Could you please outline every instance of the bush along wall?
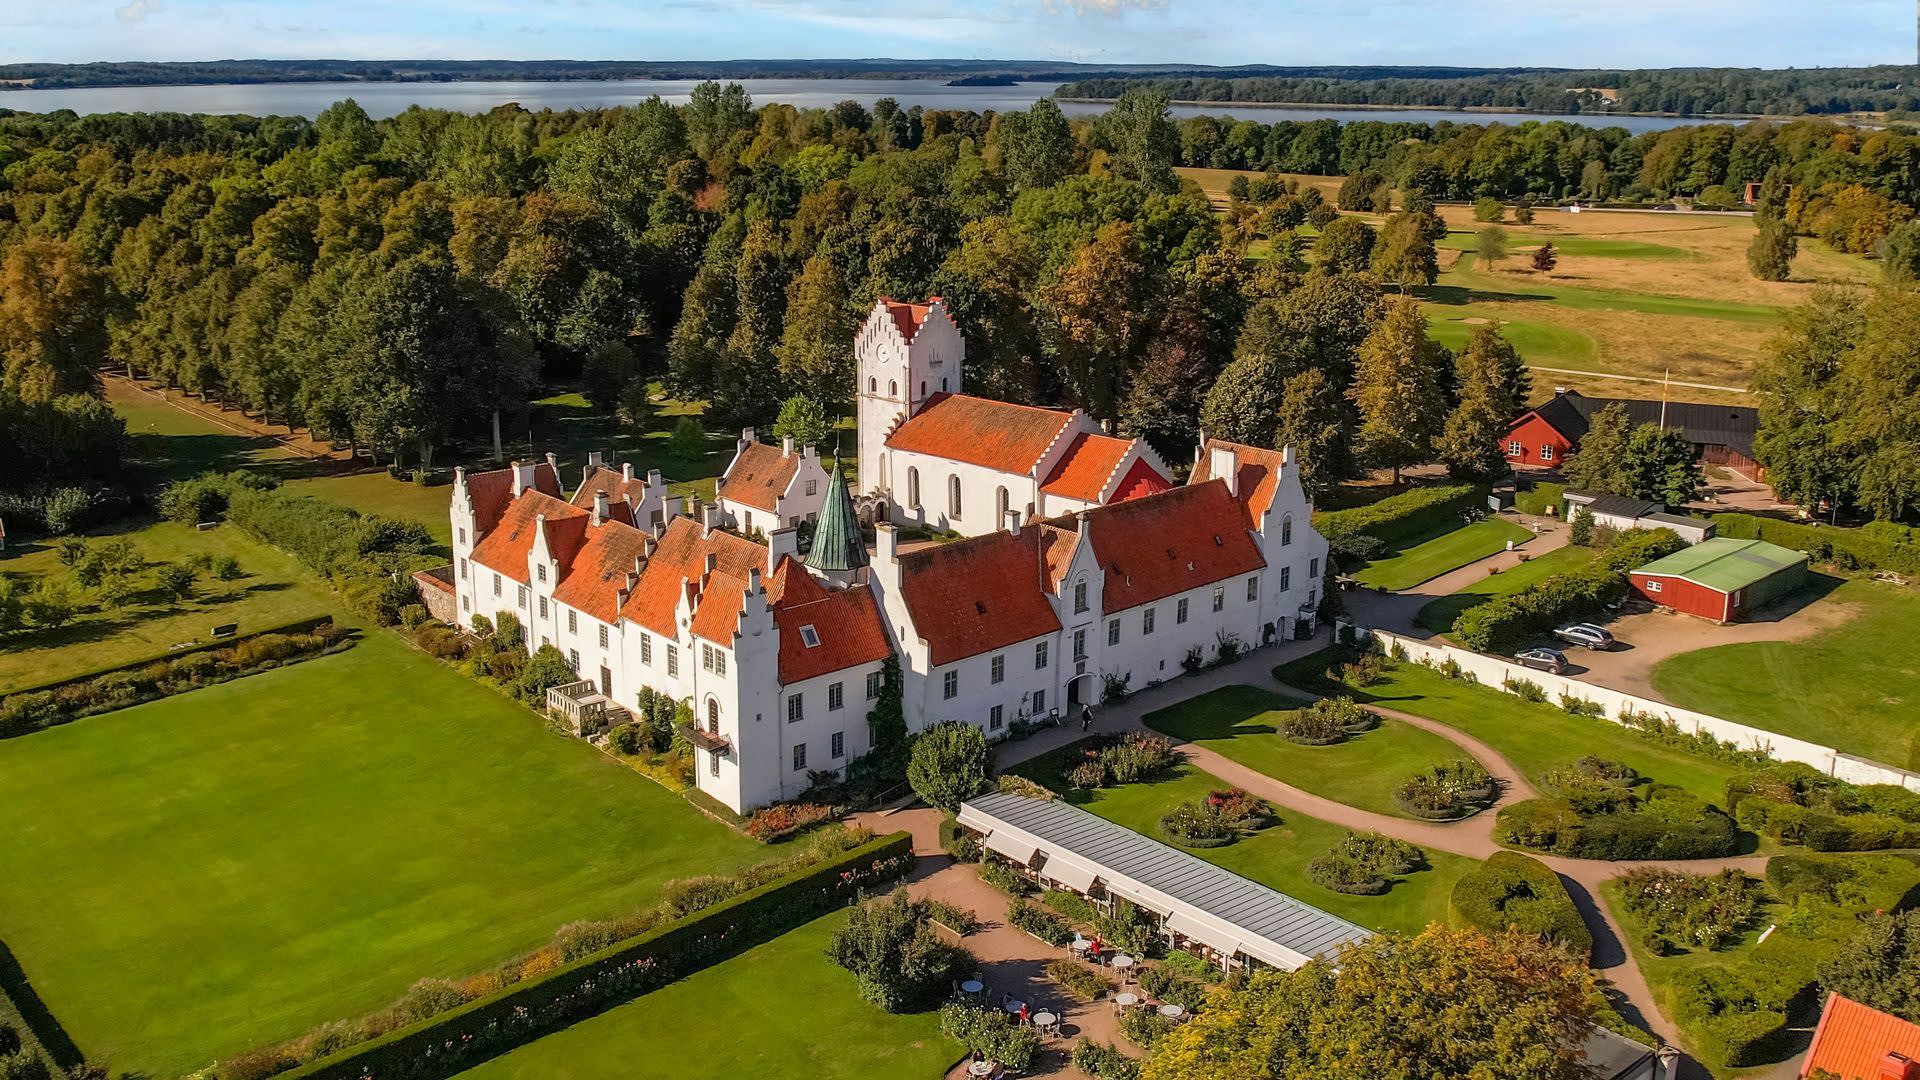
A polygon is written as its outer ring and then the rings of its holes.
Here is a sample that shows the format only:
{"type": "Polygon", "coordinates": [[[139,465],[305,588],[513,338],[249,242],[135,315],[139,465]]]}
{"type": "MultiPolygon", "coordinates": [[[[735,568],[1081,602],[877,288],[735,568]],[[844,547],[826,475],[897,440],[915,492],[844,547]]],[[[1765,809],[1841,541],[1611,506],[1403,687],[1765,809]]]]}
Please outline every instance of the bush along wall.
{"type": "Polygon", "coordinates": [[[739,895],[698,912],[420,1022],[281,1074],[298,1080],[438,1080],[720,962],[857,900],[861,894],[903,876],[914,865],[909,834],[898,833],[872,841],[829,861],[739,895]]]}
{"type": "Polygon", "coordinates": [[[1318,512],[1313,515],[1313,524],[1336,552],[1351,552],[1357,536],[1371,537],[1381,547],[1418,539],[1456,524],[1463,513],[1483,507],[1486,489],[1474,485],[1456,484],[1416,488],[1365,506],[1343,510],[1318,512]]]}
{"type": "Polygon", "coordinates": [[[1467,609],[1456,620],[1451,635],[1474,651],[1506,653],[1524,644],[1528,639],[1567,619],[1592,616],[1627,596],[1629,571],[1685,547],[1685,542],[1669,529],[1633,530],[1618,536],[1593,564],[1557,574],[1518,591],[1467,609]]]}
{"type": "Polygon", "coordinates": [[[353,633],[324,616],[141,663],[0,698],[0,738],[18,736],[88,716],[124,708],[345,650],[355,643],[353,633]]]}
{"type": "Polygon", "coordinates": [[[1876,522],[1858,529],[1823,525],[1803,524],[1743,514],[1720,514],[1713,517],[1717,536],[1736,539],[1757,539],[1807,553],[1813,562],[1834,564],[1844,569],[1883,570],[1920,574],[1920,529],[1889,522],[1876,522]]]}

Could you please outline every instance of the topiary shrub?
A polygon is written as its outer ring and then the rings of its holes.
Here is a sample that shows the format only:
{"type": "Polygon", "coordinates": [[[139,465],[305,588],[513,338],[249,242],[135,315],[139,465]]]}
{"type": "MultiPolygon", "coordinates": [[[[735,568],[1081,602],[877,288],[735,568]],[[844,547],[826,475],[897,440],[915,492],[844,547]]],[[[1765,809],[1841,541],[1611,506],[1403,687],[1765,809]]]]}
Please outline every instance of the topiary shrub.
{"type": "Polygon", "coordinates": [[[1559,876],[1538,860],[1517,852],[1498,852],[1457,880],[1449,901],[1458,920],[1493,934],[1511,927],[1566,943],[1584,953],[1592,951],[1592,937],[1559,876]]]}

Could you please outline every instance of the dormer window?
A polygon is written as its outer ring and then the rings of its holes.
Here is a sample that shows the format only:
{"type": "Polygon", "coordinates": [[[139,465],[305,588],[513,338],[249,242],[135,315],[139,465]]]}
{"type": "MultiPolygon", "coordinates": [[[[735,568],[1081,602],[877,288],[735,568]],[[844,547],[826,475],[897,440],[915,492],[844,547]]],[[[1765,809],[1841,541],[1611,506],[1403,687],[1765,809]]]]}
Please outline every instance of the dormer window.
{"type": "Polygon", "coordinates": [[[800,627],[800,634],[804,645],[808,648],[814,648],[820,646],[820,640],[814,625],[808,624],[800,627]]]}

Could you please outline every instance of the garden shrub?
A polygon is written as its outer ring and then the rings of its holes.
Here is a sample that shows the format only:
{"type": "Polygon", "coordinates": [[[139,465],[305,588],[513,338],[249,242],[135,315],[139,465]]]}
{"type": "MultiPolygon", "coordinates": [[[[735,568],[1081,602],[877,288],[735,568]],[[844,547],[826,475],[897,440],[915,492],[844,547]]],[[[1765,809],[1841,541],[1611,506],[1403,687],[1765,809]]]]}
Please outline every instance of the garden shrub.
{"type": "Polygon", "coordinates": [[[1760,882],[1733,868],[1714,874],[1693,874],[1653,867],[1638,867],[1623,877],[1619,886],[1625,908],[1647,926],[1650,946],[1662,955],[1686,948],[1717,950],[1732,944],[1755,919],[1760,901],[1760,882]]]}
{"type": "Polygon", "coordinates": [[[1462,922],[1493,934],[1511,927],[1565,943],[1583,953],[1591,952],[1592,937],[1558,875],[1538,860],[1518,852],[1500,851],[1456,881],[1450,900],[1452,910],[1462,922]]]}
{"type": "Polygon", "coordinates": [[[1054,912],[1023,900],[1017,899],[1009,904],[1007,924],[1032,936],[1049,945],[1057,947],[1065,946],[1074,936],[1073,929],[1066,919],[1054,912]]]}
{"type": "Polygon", "coordinates": [[[1863,851],[1920,845],[1920,794],[1892,785],[1859,785],[1826,775],[1802,763],[1769,762],[1765,767],[1727,781],[1728,803],[1740,826],[1780,842],[1825,851],[1863,851]]]}
{"type": "Polygon", "coordinates": [[[1309,863],[1306,875],[1313,881],[1333,891],[1355,895],[1379,895],[1389,890],[1395,877],[1414,872],[1424,865],[1424,853],[1412,843],[1375,833],[1350,833],[1332,849],[1309,863]]]}
{"type": "Polygon", "coordinates": [[[1740,833],[1726,813],[1675,787],[1655,785],[1636,791],[1630,807],[1611,812],[1583,814],[1565,798],[1541,798],[1513,804],[1501,810],[1495,828],[1496,839],[1505,844],[1572,857],[1607,860],[1712,858],[1737,853],[1740,833]]]}
{"type": "Polygon", "coordinates": [[[613,751],[624,756],[629,756],[639,753],[645,744],[644,738],[636,724],[627,723],[616,726],[609,731],[607,738],[607,744],[613,751]]]}
{"type": "Polygon", "coordinates": [[[965,937],[979,930],[979,920],[972,911],[942,900],[930,898],[923,901],[931,918],[961,937],[965,937]]]}
{"type": "Polygon", "coordinates": [[[1517,492],[1515,498],[1515,506],[1521,513],[1533,516],[1545,516],[1551,514],[1558,514],[1564,503],[1564,494],[1567,486],[1561,483],[1534,483],[1528,490],[1517,492]]]}
{"type": "Polygon", "coordinates": [[[1062,775],[1074,787],[1089,789],[1121,785],[1149,779],[1171,766],[1176,757],[1170,740],[1162,736],[1137,731],[1123,734],[1102,736],[1083,741],[1078,759],[1069,764],[1062,775]]]}
{"type": "Polygon", "coordinates": [[[1017,898],[1031,895],[1038,891],[1038,886],[1012,868],[998,861],[987,860],[980,863],[979,874],[986,883],[1011,897],[1017,898]]]}
{"type": "Polygon", "coordinates": [[[1098,1080],[1138,1080],[1140,1064],[1111,1045],[1082,1038],[1076,1042],[1071,1055],[1071,1062],[1074,1067],[1098,1080]]]}
{"type": "Polygon", "coordinates": [[[1068,918],[1079,922],[1091,924],[1100,914],[1091,902],[1078,894],[1069,891],[1057,889],[1049,889],[1041,895],[1040,902],[1049,908],[1068,918]]]}
{"type": "Polygon", "coordinates": [[[1097,916],[1093,921],[1095,933],[1110,947],[1144,959],[1159,949],[1159,920],[1124,898],[1115,898],[1111,914],[1097,916]]]}
{"type": "Polygon", "coordinates": [[[1404,813],[1427,820],[1452,820],[1468,816],[1491,804],[1497,796],[1497,787],[1491,774],[1475,760],[1462,758],[1435,765],[1403,782],[1394,792],[1395,803],[1404,813]]]}
{"type": "Polygon", "coordinates": [[[1278,724],[1279,734],[1289,741],[1304,745],[1317,746],[1332,745],[1345,740],[1349,735],[1368,730],[1379,722],[1373,713],[1346,697],[1320,699],[1300,709],[1281,714],[1278,724]]]}
{"type": "Polygon", "coordinates": [[[1136,1045],[1148,1050],[1163,1036],[1173,1029],[1174,1021],[1160,1015],[1157,1011],[1140,1008],[1127,1010],[1121,1015],[1120,1026],[1122,1034],[1136,1045]]]}
{"type": "Polygon", "coordinates": [[[962,1003],[949,1003],[941,1008],[941,1029],[944,1034],[962,1045],[968,1051],[997,1062],[1016,1072],[1025,1072],[1030,1068],[1040,1049],[1040,1036],[1034,1029],[1020,1024],[1001,1009],[962,1003]]]}
{"type": "Polygon", "coordinates": [[[1740,969],[1704,968],[1687,970],[1679,976],[1673,993],[1675,1021],[1689,1033],[1700,1058],[1711,1067],[1735,1068],[1774,1060],[1787,1033],[1788,1011],[1800,989],[1792,979],[1782,978],[1768,965],[1754,961],[1740,969]]]}
{"type": "Polygon", "coordinates": [[[959,721],[946,721],[926,727],[912,742],[907,769],[907,778],[915,793],[923,800],[949,814],[955,813],[962,801],[985,788],[991,777],[991,755],[984,732],[974,725],[959,721]]]}
{"type": "Polygon", "coordinates": [[[1045,969],[1048,978],[1060,986],[1076,999],[1085,1002],[1095,1001],[1113,989],[1113,984],[1096,969],[1076,960],[1063,958],[1050,961],[1045,969]]]}
{"type": "Polygon", "coordinates": [[[1337,549],[1358,535],[1368,536],[1386,545],[1417,539],[1457,524],[1461,515],[1484,505],[1484,489],[1468,484],[1448,484],[1414,488],[1367,505],[1343,510],[1315,512],[1312,517],[1313,527],[1337,549]]]}
{"type": "Polygon", "coordinates": [[[750,814],[742,830],[755,839],[769,843],[787,838],[833,819],[839,812],[836,807],[813,802],[785,802],[763,807],[750,814]]]}
{"type": "Polygon", "coordinates": [[[953,817],[943,819],[940,829],[941,848],[958,863],[970,863],[979,862],[982,857],[982,849],[978,840],[968,834],[953,817]]]}
{"type": "Polygon", "coordinates": [[[1386,658],[1379,653],[1367,652],[1361,654],[1354,660],[1343,665],[1341,669],[1340,680],[1353,687],[1362,688],[1379,683],[1384,677],[1386,666],[1386,658]]]}
{"type": "Polygon", "coordinates": [[[1716,536],[1734,539],[1759,539],[1787,548],[1808,553],[1815,563],[1836,563],[1848,569],[1896,571],[1909,574],[1920,574],[1920,540],[1911,529],[1891,523],[1875,523],[1856,529],[1828,525],[1804,524],[1744,514],[1715,514],[1716,536]]]}
{"type": "Polygon", "coordinates": [[[1271,806],[1240,788],[1216,789],[1193,802],[1178,804],[1159,820],[1160,831],[1166,838],[1182,846],[1196,848],[1218,847],[1230,843],[1246,833],[1266,827],[1274,818],[1271,806]]]}
{"type": "Polygon", "coordinates": [[[930,1007],[948,994],[953,983],[974,969],[975,959],[965,950],[941,937],[931,926],[932,913],[925,903],[910,898],[903,888],[884,898],[855,907],[846,924],[837,930],[827,952],[831,960],[855,975],[863,999],[892,1013],[917,1012],[930,1007]]]}
{"type": "Polygon", "coordinates": [[[1503,689],[1525,701],[1536,703],[1544,703],[1547,699],[1546,691],[1537,683],[1531,680],[1509,676],[1503,680],[1503,689]]]}
{"type": "Polygon", "coordinates": [[[1206,1005],[1209,989],[1204,983],[1185,976],[1163,963],[1150,966],[1140,973],[1139,980],[1142,987],[1148,994],[1162,1002],[1177,1004],[1190,1012],[1198,1012],[1206,1005]]]}
{"type": "MultiPolygon", "coordinates": [[[[358,1080],[366,1075],[394,1078],[449,1075],[720,962],[841,907],[867,889],[900,876],[913,865],[910,836],[902,833],[863,843],[828,859],[773,877],[690,918],[676,919],[575,961],[561,962],[553,950],[543,950],[515,965],[501,987],[435,1017],[396,1027],[390,1019],[355,1026],[376,1037],[310,1061],[286,1075],[304,1080],[358,1080]]],[[[218,1067],[219,1080],[229,1080],[226,1061],[218,1067]]]]}

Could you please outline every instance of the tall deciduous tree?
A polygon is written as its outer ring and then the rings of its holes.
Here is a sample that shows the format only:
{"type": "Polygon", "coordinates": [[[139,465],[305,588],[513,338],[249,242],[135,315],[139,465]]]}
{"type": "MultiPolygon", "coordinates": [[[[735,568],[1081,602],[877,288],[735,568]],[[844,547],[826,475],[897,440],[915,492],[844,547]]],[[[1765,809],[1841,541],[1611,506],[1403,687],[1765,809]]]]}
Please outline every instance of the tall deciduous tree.
{"type": "Polygon", "coordinates": [[[1168,117],[1169,100],[1164,91],[1132,88],[1124,91],[1101,120],[1111,152],[1111,166],[1116,175],[1142,184],[1155,191],[1171,192],[1177,189],[1178,181],[1173,169],[1178,159],[1180,143],[1178,131],[1168,117]]]}
{"type": "Polygon", "coordinates": [[[1050,187],[1075,171],[1078,163],[1079,148],[1074,139],[1070,126],[1056,103],[1050,98],[1041,98],[1025,112],[1003,113],[1000,121],[1004,129],[1001,145],[1003,168],[1009,181],[1016,190],[1039,187],[1050,187]]]}
{"type": "Polygon", "coordinates": [[[1460,401],[1448,418],[1437,444],[1438,455],[1455,477],[1490,480],[1508,471],[1500,438],[1524,402],[1530,382],[1524,362],[1492,323],[1477,325],[1455,363],[1460,401]]]}
{"type": "Polygon", "coordinates": [[[1439,367],[1447,361],[1447,352],[1428,337],[1426,316],[1412,297],[1389,297],[1382,322],[1361,345],[1354,381],[1348,393],[1359,413],[1358,444],[1363,459],[1372,464],[1391,468],[1395,484],[1403,467],[1429,460],[1447,407],[1437,376],[1439,367]]]}
{"type": "Polygon", "coordinates": [[[103,275],[76,256],[66,244],[50,239],[28,239],[13,246],[0,264],[0,363],[5,387],[26,400],[44,402],[62,394],[82,391],[94,385],[94,369],[104,360],[107,344],[107,282],[103,275]]]}
{"type": "Polygon", "coordinates": [[[1093,241],[1083,246],[1053,284],[1045,289],[1041,298],[1048,316],[1046,339],[1061,367],[1070,395],[1096,417],[1114,417],[1124,378],[1139,348],[1151,313],[1151,299],[1157,290],[1153,274],[1143,260],[1131,223],[1115,222],[1102,226],[1093,241]]]}
{"type": "Polygon", "coordinates": [[[1756,214],[1756,233],[1748,248],[1747,259],[1750,270],[1755,277],[1767,281],[1786,281],[1790,274],[1791,264],[1797,252],[1797,240],[1792,228],[1783,217],[1772,214],[1756,214]]]}
{"type": "Polygon", "coordinates": [[[859,325],[836,261],[822,254],[808,259],[799,275],[789,284],[785,324],[777,352],[780,374],[789,386],[819,403],[844,402],[854,386],[855,372],[852,343],[859,325]]]}
{"type": "Polygon", "coordinates": [[[1576,452],[1563,465],[1564,476],[1572,487],[1605,494],[1633,495],[1634,480],[1627,461],[1627,448],[1633,425],[1624,405],[1615,403],[1604,407],[1593,416],[1576,452]]]}
{"type": "Polygon", "coordinates": [[[1283,385],[1274,427],[1273,444],[1275,449],[1293,448],[1298,463],[1300,483],[1309,498],[1317,498],[1349,475],[1352,469],[1351,450],[1353,442],[1351,414],[1339,391],[1320,368],[1310,368],[1289,376],[1283,385]]]}
{"type": "Polygon", "coordinates": [[[1331,273],[1363,273],[1371,266],[1377,237],[1374,229],[1359,217],[1342,216],[1326,226],[1315,243],[1314,250],[1319,266],[1331,273]]]}
{"type": "MultiPolygon", "coordinates": [[[[1437,253],[1429,219],[1437,220],[1437,215],[1404,210],[1389,218],[1381,231],[1373,252],[1372,270],[1380,280],[1402,286],[1431,284],[1438,276],[1437,253]]],[[[1440,232],[1444,236],[1444,222],[1440,232]]]]}
{"type": "Polygon", "coordinates": [[[1476,249],[1476,258],[1481,268],[1489,271],[1493,270],[1509,256],[1509,239],[1507,231],[1498,225],[1488,225],[1477,232],[1476,249]]]}

